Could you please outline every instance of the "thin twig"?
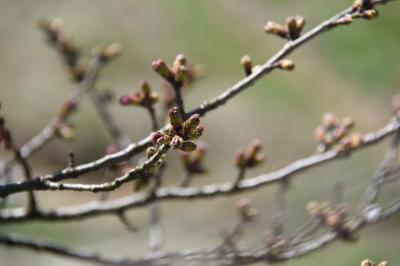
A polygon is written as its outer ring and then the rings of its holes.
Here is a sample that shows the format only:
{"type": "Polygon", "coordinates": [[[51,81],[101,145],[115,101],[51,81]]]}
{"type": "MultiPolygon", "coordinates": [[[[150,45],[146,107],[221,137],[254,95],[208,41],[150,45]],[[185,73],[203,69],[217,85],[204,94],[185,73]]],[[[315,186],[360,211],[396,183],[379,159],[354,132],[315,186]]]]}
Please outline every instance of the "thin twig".
{"type": "MultiPolygon", "coordinates": [[[[114,200],[100,203],[96,202],[91,202],[77,206],[59,208],[52,211],[42,211],[42,213],[34,216],[27,215],[24,209],[19,208],[12,210],[4,210],[0,212],[0,221],[5,222],[36,220],[72,220],[107,214],[113,214],[121,208],[132,208],[144,206],[154,201],[177,200],[208,198],[235,194],[259,188],[266,185],[278,182],[287,177],[299,173],[327,162],[346,157],[341,156],[341,154],[335,150],[331,150],[323,153],[313,155],[296,161],[276,171],[266,174],[246,179],[240,182],[237,189],[232,190],[232,183],[213,184],[200,187],[190,187],[186,188],[178,187],[166,187],[155,190],[153,197],[149,197],[144,193],[139,193],[114,200]]],[[[400,128],[400,124],[398,120],[394,119],[384,127],[378,131],[365,134],[363,138],[363,144],[353,151],[353,152],[376,143],[397,132],[400,128]]],[[[0,195],[4,195],[8,191],[9,186],[0,186],[0,195]]],[[[17,191],[25,191],[19,187],[17,191]]]]}

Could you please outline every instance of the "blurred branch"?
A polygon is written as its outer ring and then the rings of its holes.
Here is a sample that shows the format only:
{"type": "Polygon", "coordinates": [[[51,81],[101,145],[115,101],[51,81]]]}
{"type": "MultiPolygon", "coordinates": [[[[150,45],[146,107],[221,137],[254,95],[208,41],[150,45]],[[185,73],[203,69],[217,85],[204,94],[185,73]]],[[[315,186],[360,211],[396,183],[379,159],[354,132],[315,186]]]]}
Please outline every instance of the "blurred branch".
{"type": "MultiPolygon", "coordinates": [[[[276,171],[266,174],[243,180],[239,183],[237,188],[233,187],[231,183],[214,184],[201,187],[190,187],[186,188],[180,187],[164,187],[156,190],[153,197],[148,197],[147,193],[139,193],[114,200],[105,202],[91,202],[74,207],[67,207],[59,208],[53,211],[43,212],[33,216],[27,215],[23,209],[5,210],[1,211],[0,221],[5,222],[32,220],[70,220],[79,219],[104,214],[112,214],[121,209],[140,207],[145,206],[151,202],[156,201],[187,199],[209,198],[217,196],[230,195],[258,188],[273,183],[280,182],[287,177],[336,159],[345,158],[341,153],[336,150],[330,150],[323,153],[316,154],[296,161],[276,171]]],[[[374,144],[397,132],[400,128],[400,122],[396,119],[392,119],[386,126],[375,132],[368,133],[363,136],[362,144],[350,151],[350,153],[374,144]]],[[[0,195],[6,192],[2,191],[11,185],[0,186],[0,195]]],[[[62,184],[60,183],[57,188],[62,189],[62,184]]],[[[124,176],[119,179],[127,179],[124,176]]],[[[105,185],[102,189],[106,189],[105,185]]],[[[21,183],[26,185],[26,182],[21,183]]],[[[35,185],[34,189],[38,188],[35,185]]]]}
{"type": "MultiPolygon", "coordinates": [[[[90,90],[94,86],[101,63],[99,56],[95,56],[92,60],[88,70],[85,75],[83,79],[77,84],[70,95],[61,103],[59,108],[62,108],[62,104],[67,102],[77,104],[84,93],[90,90]]],[[[39,134],[32,138],[32,139],[22,146],[20,150],[22,158],[26,158],[43,146],[55,136],[56,132],[56,127],[61,118],[59,113],[58,113],[39,134]]],[[[66,113],[66,117],[63,117],[63,120],[67,119],[72,113],[71,111],[66,113]]]]}

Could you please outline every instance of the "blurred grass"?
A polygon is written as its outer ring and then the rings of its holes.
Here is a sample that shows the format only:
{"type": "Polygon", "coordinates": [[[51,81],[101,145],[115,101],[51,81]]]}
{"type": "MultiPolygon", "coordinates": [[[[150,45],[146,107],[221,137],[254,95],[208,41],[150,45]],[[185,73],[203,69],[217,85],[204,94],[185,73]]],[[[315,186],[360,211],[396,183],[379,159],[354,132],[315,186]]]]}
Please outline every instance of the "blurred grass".
{"type": "MultiPolygon", "coordinates": [[[[208,74],[187,96],[187,106],[194,107],[220,93],[244,76],[238,61],[243,54],[250,54],[256,64],[264,62],[284,43],[280,40],[264,34],[262,29],[265,22],[270,19],[282,22],[287,15],[303,14],[306,18],[308,29],[351,3],[346,0],[335,1],[209,0],[202,1],[188,0],[157,1],[153,0],[121,1],[92,0],[82,1],[14,1],[0,0],[0,97],[7,122],[13,130],[17,143],[22,144],[39,131],[52,116],[62,97],[70,92],[71,85],[56,53],[45,44],[43,36],[35,29],[35,22],[42,17],[63,17],[68,31],[87,56],[93,46],[116,41],[123,43],[124,54],[105,68],[99,81],[99,88],[111,87],[117,96],[135,89],[139,80],[148,79],[157,91],[161,80],[150,69],[150,61],[160,57],[171,62],[177,53],[185,53],[191,62],[206,64],[208,74]]],[[[381,15],[376,21],[355,21],[354,25],[330,32],[290,56],[296,63],[296,71],[290,73],[274,72],[225,106],[203,119],[207,129],[203,139],[209,143],[210,153],[207,159],[210,171],[209,176],[193,181],[198,184],[231,180],[236,171],[231,165],[232,155],[237,148],[246,145],[255,136],[263,141],[269,160],[267,164],[248,174],[256,174],[271,170],[313,152],[315,145],[311,134],[324,111],[332,111],[341,116],[352,115],[357,121],[357,131],[364,132],[378,128],[386,122],[390,114],[389,99],[398,90],[400,65],[398,60],[400,35],[397,26],[400,21],[399,3],[394,3],[381,8],[381,15]]],[[[129,212],[131,219],[141,228],[138,234],[127,233],[114,218],[98,218],[83,222],[60,224],[39,223],[1,226],[0,230],[13,231],[116,255],[141,256],[146,250],[147,211],[142,209],[129,212]]],[[[350,161],[341,161],[301,174],[292,184],[288,199],[288,227],[292,228],[308,218],[303,206],[310,200],[329,200],[331,187],[340,179],[345,185],[345,199],[355,211],[359,199],[381,156],[384,146],[357,153],[350,161]]],[[[233,225],[235,217],[234,203],[240,196],[195,202],[174,202],[162,204],[168,251],[191,247],[206,247],[219,241],[219,233],[233,225]]],[[[386,259],[396,264],[400,259],[397,249],[400,234],[398,217],[366,230],[357,244],[338,243],[304,258],[286,263],[290,265],[304,265],[320,263],[327,265],[357,265],[362,258],[369,257],[375,260],[386,259]]],[[[72,142],[54,141],[31,158],[36,168],[35,174],[42,174],[64,167],[68,150],[76,152],[78,162],[86,162],[102,155],[107,144],[111,141],[90,102],[86,98],[73,121],[77,128],[77,138],[72,142]]],[[[82,265],[82,263],[25,251],[0,247],[1,264],[8,265],[82,265]]],[[[275,187],[259,189],[249,194],[262,214],[259,222],[251,230],[248,241],[261,243],[269,221],[275,187]]],[[[141,110],[123,108],[115,105],[113,111],[119,123],[135,141],[148,134],[149,124],[141,110]]],[[[41,205],[48,208],[64,204],[77,204],[95,196],[82,193],[50,193],[40,193],[41,205]]],[[[181,173],[180,164],[172,153],[165,182],[172,184],[177,182],[181,173]]],[[[386,188],[386,196],[398,194],[400,189],[397,185],[386,188]]],[[[13,197],[13,205],[23,204],[24,196],[13,197]]],[[[129,187],[115,192],[113,197],[131,192],[129,187]]],[[[87,177],[101,180],[100,173],[87,177]]]]}

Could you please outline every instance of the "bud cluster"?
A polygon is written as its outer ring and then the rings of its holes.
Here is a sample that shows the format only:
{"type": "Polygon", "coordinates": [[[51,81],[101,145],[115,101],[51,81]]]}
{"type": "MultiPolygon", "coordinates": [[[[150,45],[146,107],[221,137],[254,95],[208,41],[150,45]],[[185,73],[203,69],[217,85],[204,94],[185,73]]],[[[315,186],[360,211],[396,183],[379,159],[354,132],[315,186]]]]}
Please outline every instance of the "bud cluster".
{"type": "Polygon", "coordinates": [[[252,168],[257,166],[262,163],[265,159],[265,157],[261,152],[262,148],[262,144],[261,143],[258,139],[254,139],[250,144],[246,150],[241,149],[237,151],[235,155],[234,160],[235,165],[239,167],[240,168],[252,168]]]}
{"type": "Polygon", "coordinates": [[[190,140],[198,139],[203,133],[205,127],[200,124],[200,115],[196,114],[191,115],[186,121],[183,121],[182,116],[177,107],[173,107],[168,111],[169,121],[168,129],[164,132],[159,131],[152,134],[152,142],[155,144],[169,144],[172,148],[177,149],[184,151],[190,152],[196,150],[196,144],[190,140]]]}
{"type": "Polygon", "coordinates": [[[242,198],[238,200],[237,206],[238,214],[241,221],[246,222],[254,221],[254,220],[258,215],[258,211],[253,207],[252,202],[249,198],[242,198]]]}
{"type": "Polygon", "coordinates": [[[317,202],[313,201],[308,204],[306,208],[312,217],[321,221],[325,224],[324,225],[338,232],[343,239],[351,240],[355,239],[355,235],[356,227],[354,223],[347,219],[348,211],[344,205],[332,207],[329,202],[317,202]]]}
{"type": "Polygon", "coordinates": [[[300,37],[301,32],[303,29],[305,25],[305,21],[304,17],[298,15],[296,16],[291,16],[287,18],[284,25],[282,25],[276,22],[272,21],[268,21],[264,28],[265,32],[270,33],[285,39],[294,40],[300,37]]]}
{"type": "Polygon", "coordinates": [[[188,66],[187,62],[187,58],[182,54],[178,54],[173,63],[172,69],[161,59],[156,60],[152,62],[152,67],[155,72],[159,74],[162,78],[175,87],[181,87],[189,82],[194,77],[194,73],[192,69],[188,66]]]}
{"type": "Polygon", "coordinates": [[[190,153],[186,152],[182,152],[181,157],[181,159],[183,163],[185,169],[188,174],[197,174],[201,175],[205,173],[207,171],[203,164],[204,159],[205,155],[207,152],[207,146],[203,143],[198,143],[197,146],[196,150],[190,153]]]}
{"type": "Polygon", "coordinates": [[[335,144],[339,151],[344,152],[348,151],[352,149],[356,148],[362,144],[362,136],[357,133],[352,134],[351,136],[347,136],[350,131],[354,125],[354,120],[350,117],[346,117],[341,120],[337,118],[331,113],[328,112],[322,115],[321,125],[317,127],[314,131],[314,135],[316,139],[320,144],[319,151],[325,151],[334,146],[335,144]]]}
{"type": "Polygon", "coordinates": [[[133,94],[125,95],[121,96],[119,101],[121,105],[127,106],[128,105],[132,105],[141,106],[147,108],[152,108],[153,105],[158,101],[159,97],[158,93],[156,92],[151,91],[151,89],[149,85],[146,81],[142,81],[139,86],[140,86],[141,91],[132,93],[133,94]]]}

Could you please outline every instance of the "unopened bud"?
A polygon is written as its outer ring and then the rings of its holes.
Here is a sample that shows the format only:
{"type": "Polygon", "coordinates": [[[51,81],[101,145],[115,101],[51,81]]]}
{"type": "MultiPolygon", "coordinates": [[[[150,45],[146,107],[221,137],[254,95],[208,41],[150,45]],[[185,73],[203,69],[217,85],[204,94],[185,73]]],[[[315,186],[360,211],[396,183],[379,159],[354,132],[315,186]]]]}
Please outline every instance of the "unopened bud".
{"type": "Polygon", "coordinates": [[[375,265],[371,260],[367,259],[365,261],[364,259],[361,263],[361,266],[375,266],[375,265]]]}
{"type": "Polygon", "coordinates": [[[354,122],[353,118],[349,117],[346,117],[342,119],[341,124],[342,125],[347,129],[352,129],[350,128],[354,127],[355,122],[354,122]]]}
{"type": "Polygon", "coordinates": [[[160,141],[163,137],[164,139],[164,134],[160,132],[156,131],[158,132],[153,132],[151,135],[151,140],[153,144],[159,144],[160,141]]]}
{"type": "Polygon", "coordinates": [[[322,125],[326,127],[331,127],[336,125],[337,124],[337,120],[335,116],[331,113],[329,112],[327,112],[323,114],[321,121],[322,125]]]}
{"type": "Polygon", "coordinates": [[[183,83],[188,80],[189,76],[189,71],[187,67],[183,65],[181,65],[177,70],[175,77],[175,81],[179,83],[183,83]]]}
{"type": "Polygon", "coordinates": [[[147,81],[141,81],[139,85],[140,88],[145,95],[149,95],[151,91],[150,87],[147,81]]]}
{"type": "Polygon", "coordinates": [[[278,66],[280,69],[290,71],[294,69],[295,67],[295,65],[293,61],[289,59],[281,59],[283,60],[279,61],[278,66]]]}
{"type": "Polygon", "coordinates": [[[182,125],[182,116],[180,112],[177,107],[173,107],[169,110],[168,114],[169,118],[169,121],[175,131],[179,131],[181,129],[182,125]]]}
{"type": "Polygon", "coordinates": [[[371,19],[376,18],[379,14],[377,10],[373,9],[369,9],[362,12],[362,17],[365,19],[371,19]]]}
{"type": "Polygon", "coordinates": [[[75,135],[75,131],[69,124],[63,123],[59,125],[58,124],[57,131],[58,135],[63,139],[69,140],[73,138],[75,135]]]}
{"type": "Polygon", "coordinates": [[[323,126],[317,126],[319,127],[315,128],[314,132],[314,136],[317,141],[322,142],[323,142],[323,141],[325,137],[325,130],[323,126]]]}
{"type": "Polygon", "coordinates": [[[238,211],[240,218],[244,221],[252,221],[258,214],[257,210],[252,206],[252,203],[250,199],[248,198],[242,198],[238,201],[237,205],[238,211]]]}
{"type": "Polygon", "coordinates": [[[119,55],[121,54],[122,48],[121,44],[117,43],[113,43],[105,47],[99,47],[95,48],[94,52],[99,58],[102,62],[106,62],[111,60],[115,58],[119,55]]]}
{"type": "Polygon", "coordinates": [[[152,67],[154,71],[158,73],[161,77],[170,82],[174,82],[175,80],[175,76],[174,74],[166,64],[163,60],[159,59],[157,60],[152,62],[152,67]]]}
{"type": "Polygon", "coordinates": [[[185,121],[183,126],[185,130],[189,132],[193,130],[199,125],[200,121],[200,115],[198,114],[193,114],[185,121]]]}
{"type": "Polygon", "coordinates": [[[251,75],[252,71],[252,63],[251,59],[249,55],[245,55],[241,58],[240,62],[244,69],[246,76],[247,76],[251,75]]]}
{"type": "Polygon", "coordinates": [[[264,31],[268,33],[276,35],[283,38],[287,38],[288,34],[287,30],[280,24],[272,21],[268,21],[264,27],[264,31]]]}
{"type": "Polygon", "coordinates": [[[245,154],[243,149],[239,149],[238,152],[237,150],[234,156],[234,164],[239,167],[244,167],[246,162],[245,158],[245,154]]]}
{"type": "Polygon", "coordinates": [[[195,139],[199,138],[203,134],[205,127],[202,125],[198,125],[195,129],[190,131],[189,134],[189,138],[191,139],[195,139]]]}
{"type": "Polygon", "coordinates": [[[180,66],[186,66],[187,62],[187,58],[182,54],[178,54],[175,59],[173,65],[173,70],[176,74],[177,73],[180,66]]]}
{"type": "Polygon", "coordinates": [[[157,151],[158,150],[154,147],[150,147],[146,149],[146,154],[147,158],[149,158],[153,156],[157,151]]]}
{"type": "Polygon", "coordinates": [[[355,0],[352,5],[352,9],[354,10],[358,10],[362,7],[363,3],[363,0],[355,0]]]}
{"type": "Polygon", "coordinates": [[[300,35],[301,32],[304,27],[305,23],[305,21],[304,17],[297,15],[299,16],[292,16],[287,18],[286,22],[286,26],[288,31],[289,37],[293,40],[297,39],[300,35]]]}
{"type": "Polygon", "coordinates": [[[353,133],[355,134],[352,134],[350,138],[351,146],[354,150],[354,148],[358,148],[362,143],[363,142],[363,138],[361,134],[357,133],[353,133]]]}
{"type": "Polygon", "coordinates": [[[315,201],[312,201],[307,204],[306,209],[310,214],[312,217],[316,217],[320,215],[320,210],[321,212],[320,205],[319,203],[315,201]]]}
{"type": "Polygon", "coordinates": [[[176,135],[172,138],[172,139],[170,143],[171,147],[175,149],[180,149],[182,146],[183,140],[180,136],[176,135]]]}
{"type": "Polygon", "coordinates": [[[180,148],[181,150],[187,152],[191,152],[196,150],[197,146],[194,142],[190,141],[185,141],[183,142],[182,143],[182,144],[180,148]]]}

